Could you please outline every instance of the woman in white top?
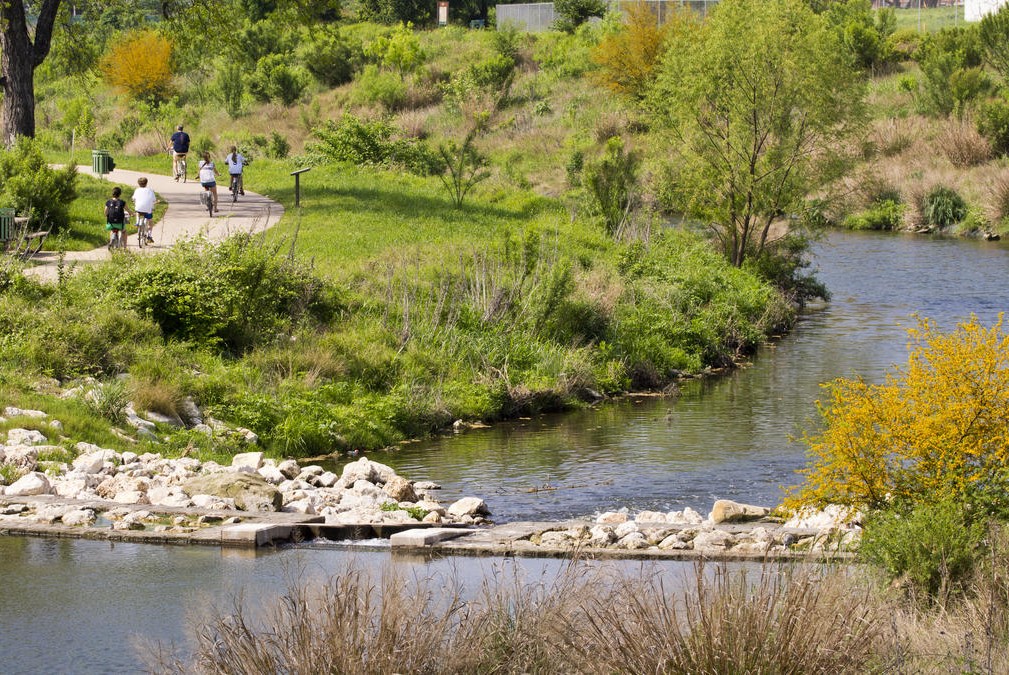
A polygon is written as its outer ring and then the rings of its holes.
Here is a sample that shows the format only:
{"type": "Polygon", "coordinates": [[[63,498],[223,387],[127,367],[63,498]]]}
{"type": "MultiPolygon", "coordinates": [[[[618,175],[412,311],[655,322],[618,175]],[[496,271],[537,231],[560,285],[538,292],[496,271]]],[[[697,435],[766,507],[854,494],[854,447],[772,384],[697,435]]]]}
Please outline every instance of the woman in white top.
{"type": "Polygon", "coordinates": [[[215,166],[210,157],[209,152],[204,152],[198,166],[199,172],[199,179],[202,187],[209,190],[212,194],[214,212],[219,211],[218,206],[218,197],[216,179],[218,174],[215,166]]]}
{"type": "Polygon", "coordinates": [[[230,152],[226,157],[226,161],[228,165],[228,170],[231,177],[231,189],[233,192],[237,190],[240,195],[244,195],[243,169],[245,165],[249,163],[243,155],[237,152],[236,146],[232,146],[230,152]]]}

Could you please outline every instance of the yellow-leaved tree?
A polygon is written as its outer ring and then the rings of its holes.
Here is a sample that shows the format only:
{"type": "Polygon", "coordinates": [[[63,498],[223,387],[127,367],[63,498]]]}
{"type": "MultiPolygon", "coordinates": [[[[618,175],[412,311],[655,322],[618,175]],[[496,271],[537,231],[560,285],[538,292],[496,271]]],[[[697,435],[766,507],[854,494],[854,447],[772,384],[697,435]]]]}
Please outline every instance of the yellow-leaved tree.
{"type": "Polygon", "coordinates": [[[113,44],[101,61],[101,70],[107,82],[112,86],[124,92],[133,99],[153,103],[157,103],[167,99],[171,92],[173,75],[171,67],[172,43],[168,38],[153,30],[145,29],[129,33],[124,39],[113,44]]]}
{"type": "Polygon", "coordinates": [[[1001,317],[987,329],[973,316],[946,334],[927,319],[919,319],[917,327],[910,330],[909,363],[887,375],[883,384],[869,384],[860,379],[839,379],[823,386],[830,392],[829,404],[817,403],[823,424],[820,430],[803,435],[811,462],[802,472],[806,482],[792,490],[784,505],[789,508],[836,503],[878,508],[892,501],[925,504],[948,500],[978,504],[990,509],[1004,509],[1009,500],[1009,340],[1001,317]]]}
{"type": "Polygon", "coordinates": [[[626,9],[626,22],[617,32],[604,36],[592,52],[592,60],[600,66],[594,77],[603,86],[621,94],[638,99],[643,98],[654,78],[657,65],[665,53],[667,36],[671,30],[682,29],[682,23],[690,21],[692,15],[688,12],[680,12],[674,9],[670,10],[666,21],[660,24],[657,16],[645,1],[630,4],[626,9]]]}

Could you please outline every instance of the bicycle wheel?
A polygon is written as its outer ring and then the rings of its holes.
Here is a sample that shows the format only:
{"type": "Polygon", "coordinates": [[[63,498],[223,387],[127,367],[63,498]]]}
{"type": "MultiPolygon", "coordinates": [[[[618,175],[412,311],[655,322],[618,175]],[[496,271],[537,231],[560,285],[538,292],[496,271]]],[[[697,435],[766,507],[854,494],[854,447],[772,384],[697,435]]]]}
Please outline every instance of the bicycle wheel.
{"type": "Polygon", "coordinates": [[[182,181],[183,183],[187,182],[187,163],[185,159],[181,159],[179,163],[182,181]]]}
{"type": "Polygon", "coordinates": [[[231,179],[231,185],[230,187],[232,195],[233,203],[237,202],[237,198],[239,193],[238,188],[238,182],[237,178],[233,177],[231,179]]]}
{"type": "Polygon", "coordinates": [[[145,244],[144,231],[144,218],[138,215],[136,223],[138,243],[138,248],[144,248],[145,244]]]}

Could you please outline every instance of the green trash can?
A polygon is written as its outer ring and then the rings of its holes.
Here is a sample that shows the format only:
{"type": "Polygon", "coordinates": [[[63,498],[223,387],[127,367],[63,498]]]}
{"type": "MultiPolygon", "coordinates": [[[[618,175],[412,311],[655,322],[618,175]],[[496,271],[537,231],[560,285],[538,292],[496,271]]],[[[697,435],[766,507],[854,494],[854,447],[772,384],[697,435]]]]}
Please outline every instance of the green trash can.
{"type": "Polygon", "coordinates": [[[97,174],[101,175],[110,173],[110,168],[111,158],[107,150],[92,150],[92,170],[97,174]]]}

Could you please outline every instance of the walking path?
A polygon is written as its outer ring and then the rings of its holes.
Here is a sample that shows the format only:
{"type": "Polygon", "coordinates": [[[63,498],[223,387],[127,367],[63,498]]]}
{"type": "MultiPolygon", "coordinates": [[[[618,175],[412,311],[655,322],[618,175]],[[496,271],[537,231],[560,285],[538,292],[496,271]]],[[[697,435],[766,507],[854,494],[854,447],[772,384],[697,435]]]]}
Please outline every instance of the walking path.
{"type": "MultiPolygon", "coordinates": [[[[226,171],[222,177],[225,184],[218,183],[219,212],[211,219],[198,198],[202,188],[194,178],[186,183],[175,182],[172,177],[140,172],[117,169],[106,175],[110,193],[113,183],[126,185],[123,196],[129,210],[133,211],[131,197],[139,177],[146,176],[150,187],[157,193],[159,199],[169,205],[162,217],[153,227],[154,245],[140,249],[135,235],[130,236],[128,243],[129,253],[158,253],[168,250],[178,241],[201,235],[212,241],[219,241],[236,232],[260,231],[277,224],[284,212],[283,206],[267,197],[249,191],[236,202],[231,201],[226,171]]],[[[58,275],[59,253],[54,251],[42,251],[32,259],[34,266],[27,268],[25,274],[45,281],[56,282],[58,275]]],[[[62,259],[65,268],[109,260],[112,254],[103,246],[90,251],[66,252],[62,259]]],[[[80,172],[95,176],[89,167],[79,167],[80,172]]],[[[94,209],[101,210],[102,204],[96,204],[94,209]]]]}

